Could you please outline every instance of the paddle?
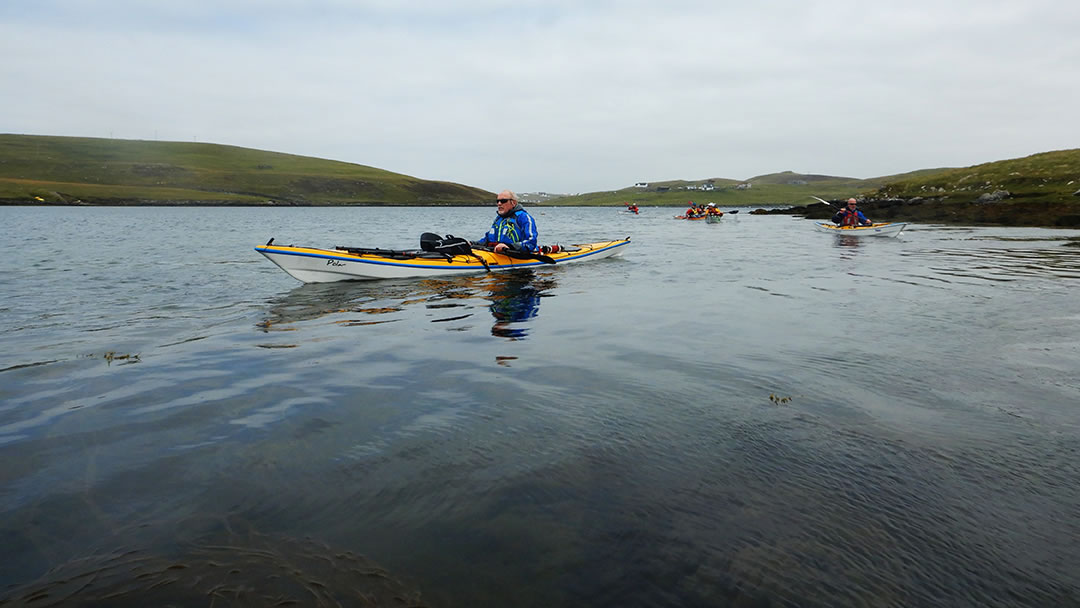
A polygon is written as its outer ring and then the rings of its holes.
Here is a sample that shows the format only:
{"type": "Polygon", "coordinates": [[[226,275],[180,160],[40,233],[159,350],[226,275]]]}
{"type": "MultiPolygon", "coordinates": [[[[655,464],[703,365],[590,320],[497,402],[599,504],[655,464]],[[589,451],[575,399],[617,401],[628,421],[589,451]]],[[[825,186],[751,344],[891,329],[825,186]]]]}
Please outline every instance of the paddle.
{"type": "Polygon", "coordinates": [[[548,256],[535,253],[523,252],[509,249],[499,252],[494,252],[492,248],[484,247],[472,247],[475,249],[479,249],[516,259],[530,260],[536,260],[546,264],[557,264],[556,260],[548,256]]]}
{"type": "Polygon", "coordinates": [[[811,195],[811,198],[813,198],[817,200],[830,206],[833,206],[834,204],[830,202],[815,196],[811,195]]]}

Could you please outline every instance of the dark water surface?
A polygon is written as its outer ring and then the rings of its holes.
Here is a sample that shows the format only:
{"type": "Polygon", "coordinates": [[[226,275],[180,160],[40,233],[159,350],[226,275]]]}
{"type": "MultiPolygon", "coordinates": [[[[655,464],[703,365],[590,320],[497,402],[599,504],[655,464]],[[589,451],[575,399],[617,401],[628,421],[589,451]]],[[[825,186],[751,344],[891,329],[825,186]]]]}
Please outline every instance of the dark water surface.
{"type": "Polygon", "coordinates": [[[672,220],[678,210],[534,209],[544,243],[633,238],[623,257],[584,264],[433,280],[301,285],[251,249],[273,236],[282,244],[413,247],[424,230],[477,238],[489,225],[493,209],[344,209],[0,208],[0,597],[15,605],[272,605],[279,602],[455,606],[1080,606],[1080,231],[915,225],[897,239],[852,240],[815,232],[809,220],[741,213],[715,225],[672,220]]]}

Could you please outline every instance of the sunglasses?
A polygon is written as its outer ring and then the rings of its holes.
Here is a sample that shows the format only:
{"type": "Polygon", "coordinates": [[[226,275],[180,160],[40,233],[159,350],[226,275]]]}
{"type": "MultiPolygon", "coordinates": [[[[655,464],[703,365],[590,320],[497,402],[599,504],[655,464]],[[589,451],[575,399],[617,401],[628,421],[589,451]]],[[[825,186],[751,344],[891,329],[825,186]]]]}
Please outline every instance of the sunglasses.
{"type": "Polygon", "coordinates": [[[514,200],[512,199],[502,198],[498,198],[496,202],[498,203],[496,204],[501,204],[511,202],[514,200]]]}

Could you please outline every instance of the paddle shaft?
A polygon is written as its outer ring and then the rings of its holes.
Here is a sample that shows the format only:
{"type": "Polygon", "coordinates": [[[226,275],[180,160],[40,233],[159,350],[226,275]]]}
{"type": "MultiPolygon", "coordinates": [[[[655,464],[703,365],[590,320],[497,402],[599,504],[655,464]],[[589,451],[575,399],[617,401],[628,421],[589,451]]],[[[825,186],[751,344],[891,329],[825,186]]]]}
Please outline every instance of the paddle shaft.
{"type": "Polygon", "coordinates": [[[484,247],[472,247],[475,249],[480,249],[494,253],[497,255],[503,255],[515,259],[531,259],[539,261],[546,264],[556,264],[556,260],[546,255],[524,252],[517,251],[510,249],[505,250],[501,252],[495,252],[492,248],[484,247]]]}

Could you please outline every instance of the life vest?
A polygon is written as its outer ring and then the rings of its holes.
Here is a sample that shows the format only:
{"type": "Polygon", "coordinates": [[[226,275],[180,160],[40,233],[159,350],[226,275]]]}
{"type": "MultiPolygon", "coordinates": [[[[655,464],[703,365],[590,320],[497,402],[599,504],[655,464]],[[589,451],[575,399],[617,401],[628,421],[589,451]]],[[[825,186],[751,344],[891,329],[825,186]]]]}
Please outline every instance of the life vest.
{"type": "Polygon", "coordinates": [[[518,234],[518,230],[516,220],[516,214],[506,217],[499,216],[494,225],[496,242],[517,242],[521,240],[518,234]]]}
{"type": "Polygon", "coordinates": [[[494,244],[500,242],[508,244],[518,243],[525,251],[534,251],[538,248],[537,239],[537,233],[534,219],[520,206],[507,216],[497,215],[490,229],[481,240],[494,244]]]}
{"type": "Polygon", "coordinates": [[[857,210],[853,211],[852,210],[844,209],[843,211],[842,209],[843,217],[841,222],[841,226],[859,226],[858,212],[857,210]]]}

